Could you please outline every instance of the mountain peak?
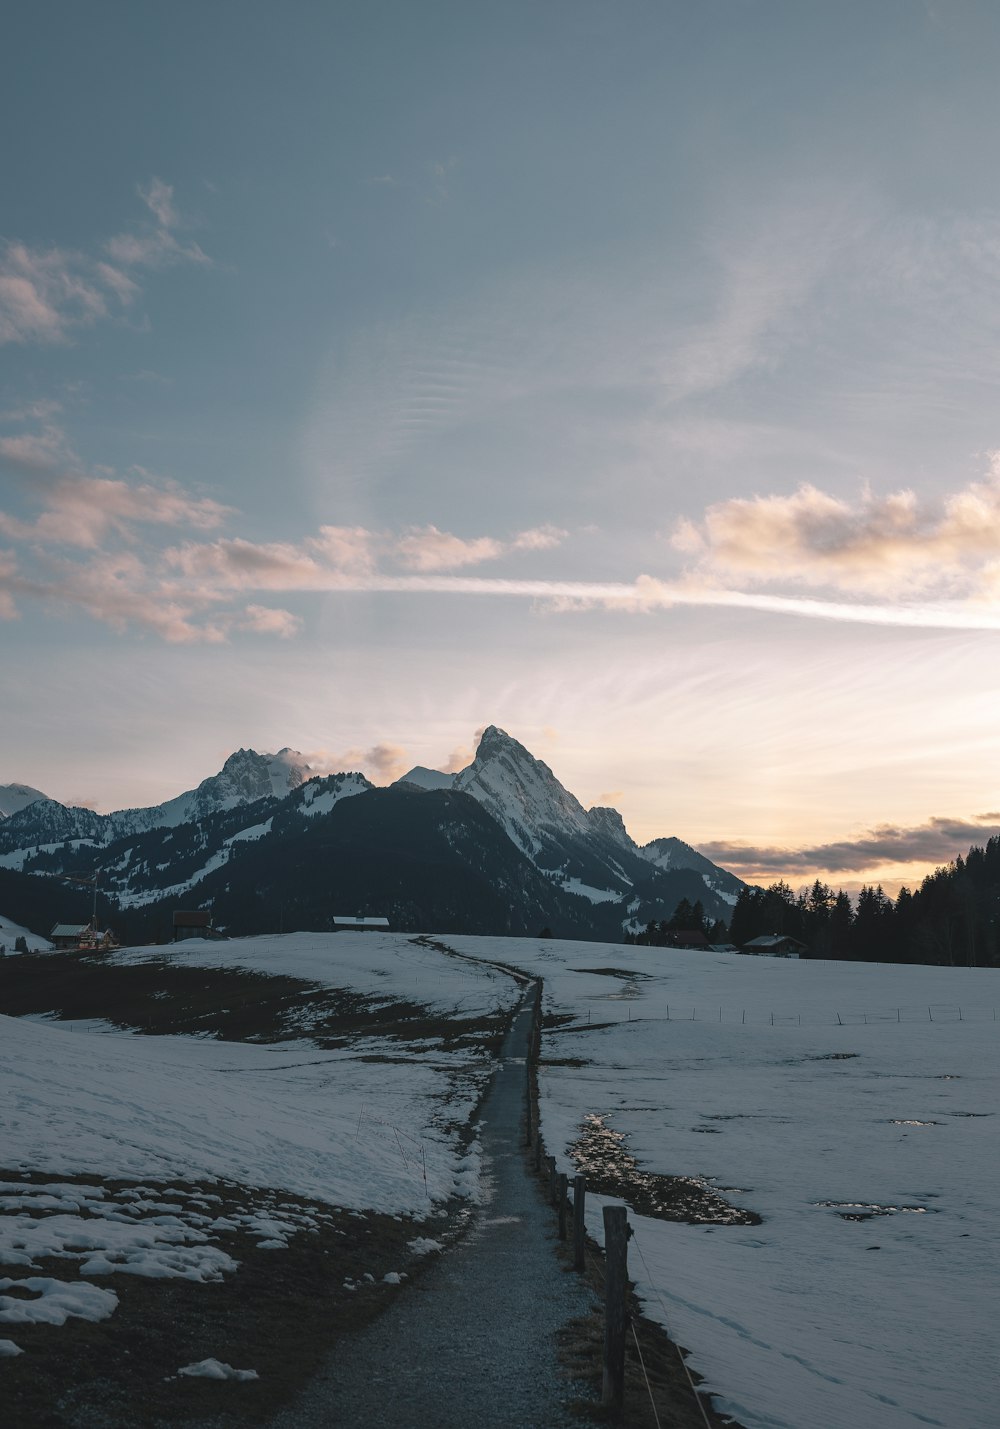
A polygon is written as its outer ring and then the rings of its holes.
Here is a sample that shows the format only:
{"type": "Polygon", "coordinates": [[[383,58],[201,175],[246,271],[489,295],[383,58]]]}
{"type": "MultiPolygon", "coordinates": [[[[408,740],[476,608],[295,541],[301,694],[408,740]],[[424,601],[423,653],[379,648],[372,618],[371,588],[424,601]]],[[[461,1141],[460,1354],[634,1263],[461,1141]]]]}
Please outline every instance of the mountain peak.
{"type": "Polygon", "coordinates": [[[0,786],[0,818],[8,817],[33,803],[48,797],[40,791],[30,786],[16,783],[0,786]]]}
{"type": "Polygon", "coordinates": [[[489,725],[482,731],[476,754],[476,760],[485,759],[504,752],[515,751],[525,755],[529,758],[534,758],[524,746],[502,729],[494,725],[489,725]]]}
{"type": "Polygon", "coordinates": [[[552,828],[564,829],[568,826],[581,834],[587,830],[587,815],[578,800],[563,787],[547,765],[533,756],[522,744],[492,724],[483,731],[474,762],[456,776],[455,787],[477,799],[506,830],[515,843],[533,860],[540,854],[544,842],[543,831],[552,828]]]}
{"type": "Polygon", "coordinates": [[[456,775],[418,765],[394,781],[394,785],[408,784],[428,790],[446,789],[454,787],[456,775]]]}

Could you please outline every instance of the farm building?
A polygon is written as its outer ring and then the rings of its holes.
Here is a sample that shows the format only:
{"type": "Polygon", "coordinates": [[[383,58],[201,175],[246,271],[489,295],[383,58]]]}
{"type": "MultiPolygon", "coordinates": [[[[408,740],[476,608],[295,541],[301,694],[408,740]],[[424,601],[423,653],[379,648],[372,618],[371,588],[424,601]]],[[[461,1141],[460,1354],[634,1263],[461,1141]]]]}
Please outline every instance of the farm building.
{"type": "Polygon", "coordinates": [[[91,923],[85,925],[55,924],[48,937],[55,949],[92,952],[110,950],[120,946],[114,934],[110,929],[100,930],[91,923]]]}
{"type": "Polygon", "coordinates": [[[771,934],[758,936],[742,946],[742,951],[749,954],[795,958],[808,951],[807,945],[788,935],[771,934]]]}
{"type": "Polygon", "coordinates": [[[177,941],[192,938],[209,938],[213,936],[212,923],[212,915],[210,910],[178,910],[173,913],[173,940],[177,941]]]}

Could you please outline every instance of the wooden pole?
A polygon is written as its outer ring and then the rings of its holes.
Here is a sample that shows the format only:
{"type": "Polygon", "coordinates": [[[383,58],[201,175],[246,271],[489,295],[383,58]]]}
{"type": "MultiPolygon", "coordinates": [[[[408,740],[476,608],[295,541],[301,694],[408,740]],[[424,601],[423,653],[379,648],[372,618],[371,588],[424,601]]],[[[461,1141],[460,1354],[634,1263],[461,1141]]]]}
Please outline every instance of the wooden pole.
{"type": "Polygon", "coordinates": [[[574,1234],[574,1267],[579,1273],[585,1270],[585,1216],[586,1176],[578,1175],[574,1178],[573,1190],[574,1234]]]}
{"type": "Polygon", "coordinates": [[[604,1358],[603,1371],[602,1404],[620,1413],[623,1405],[626,1331],[627,1258],[627,1245],[629,1233],[626,1207],[603,1207],[606,1263],[604,1358]]]}
{"type": "Polygon", "coordinates": [[[558,1221],[558,1237],[560,1241],[565,1241],[567,1237],[568,1203],[568,1176],[564,1173],[560,1173],[557,1177],[558,1221]]]}
{"type": "Polygon", "coordinates": [[[548,1167],[549,1187],[549,1196],[550,1204],[555,1205],[557,1196],[556,1187],[557,1183],[556,1160],[554,1156],[550,1156],[546,1158],[548,1167]]]}

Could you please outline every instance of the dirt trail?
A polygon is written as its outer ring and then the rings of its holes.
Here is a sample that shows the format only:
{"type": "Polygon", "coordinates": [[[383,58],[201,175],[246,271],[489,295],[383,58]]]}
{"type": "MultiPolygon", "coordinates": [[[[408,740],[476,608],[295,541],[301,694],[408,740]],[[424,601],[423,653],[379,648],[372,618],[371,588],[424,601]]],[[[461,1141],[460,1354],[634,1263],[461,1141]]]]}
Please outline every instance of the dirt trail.
{"type": "Polygon", "coordinates": [[[480,1125],[486,1193],[470,1232],[377,1320],[357,1336],[342,1339],[326,1366],[292,1405],[272,1422],[272,1429],[310,1429],[314,1426],[370,1429],[528,1429],[579,1429],[594,1422],[573,1412],[568,1404],[588,1393],[565,1379],[560,1366],[555,1334],[572,1319],[586,1314],[595,1303],[586,1285],[563,1267],[555,1252],[555,1220],[528,1168],[523,1146],[526,1062],[538,984],[526,993],[505,1040],[500,1064],[484,1105],[480,1125]]]}

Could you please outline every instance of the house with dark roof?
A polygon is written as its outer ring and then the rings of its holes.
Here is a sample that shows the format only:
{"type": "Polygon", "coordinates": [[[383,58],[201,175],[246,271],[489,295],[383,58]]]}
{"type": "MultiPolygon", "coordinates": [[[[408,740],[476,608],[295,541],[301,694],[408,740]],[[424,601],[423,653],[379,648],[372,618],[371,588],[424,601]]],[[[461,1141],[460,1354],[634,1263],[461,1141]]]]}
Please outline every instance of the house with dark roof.
{"type": "Polygon", "coordinates": [[[217,937],[212,927],[212,914],[210,910],[198,909],[200,910],[178,910],[173,913],[173,940],[177,941],[192,938],[210,938],[217,937]]]}
{"type": "Polygon", "coordinates": [[[789,935],[772,934],[758,936],[743,945],[741,951],[747,954],[796,958],[809,951],[807,945],[789,935]]]}

